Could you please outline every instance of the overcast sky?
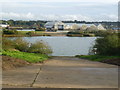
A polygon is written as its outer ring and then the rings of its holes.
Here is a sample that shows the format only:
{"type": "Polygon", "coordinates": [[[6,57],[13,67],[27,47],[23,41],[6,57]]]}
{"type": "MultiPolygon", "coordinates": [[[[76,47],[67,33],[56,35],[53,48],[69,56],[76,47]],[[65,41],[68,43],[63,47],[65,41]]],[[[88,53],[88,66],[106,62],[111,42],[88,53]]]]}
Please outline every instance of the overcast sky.
{"type": "Polygon", "coordinates": [[[82,20],[89,21],[117,21],[118,19],[118,1],[120,0],[1,0],[0,2],[2,10],[0,10],[0,16],[2,16],[2,19],[9,20],[7,19],[22,20],[77,20],[84,21],[82,20]]]}

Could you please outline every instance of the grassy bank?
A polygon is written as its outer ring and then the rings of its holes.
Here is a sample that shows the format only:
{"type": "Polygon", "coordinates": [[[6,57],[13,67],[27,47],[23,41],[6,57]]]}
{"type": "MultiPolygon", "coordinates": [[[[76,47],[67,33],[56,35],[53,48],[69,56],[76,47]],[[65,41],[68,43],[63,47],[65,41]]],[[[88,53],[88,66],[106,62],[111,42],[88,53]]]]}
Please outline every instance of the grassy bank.
{"type": "Polygon", "coordinates": [[[48,34],[41,31],[17,31],[17,33],[13,34],[4,34],[1,36],[6,37],[28,37],[31,36],[29,37],[34,36],[52,36],[48,34]]]}
{"type": "Polygon", "coordinates": [[[68,31],[67,36],[72,37],[95,37],[95,34],[93,33],[86,33],[74,32],[69,32],[68,31]]]}
{"type": "Polygon", "coordinates": [[[75,57],[83,58],[84,59],[88,59],[92,61],[101,61],[111,59],[120,59],[120,56],[108,56],[96,55],[78,55],[75,57]]]}
{"type": "Polygon", "coordinates": [[[49,57],[49,56],[42,54],[30,53],[17,51],[10,51],[6,50],[8,51],[3,51],[2,54],[3,55],[12,57],[24,60],[28,62],[33,63],[42,62],[48,59],[49,57]]]}
{"type": "MultiPolygon", "coordinates": [[[[52,32],[38,31],[17,31],[13,34],[2,33],[4,34],[1,36],[6,37],[26,37],[39,36],[66,36],[67,33],[65,32],[52,32]]],[[[8,32],[10,33],[10,31],[8,32]]]]}
{"type": "Polygon", "coordinates": [[[94,61],[98,61],[104,63],[116,65],[120,66],[120,56],[110,56],[96,55],[77,55],[76,57],[89,60],[94,61]]]}

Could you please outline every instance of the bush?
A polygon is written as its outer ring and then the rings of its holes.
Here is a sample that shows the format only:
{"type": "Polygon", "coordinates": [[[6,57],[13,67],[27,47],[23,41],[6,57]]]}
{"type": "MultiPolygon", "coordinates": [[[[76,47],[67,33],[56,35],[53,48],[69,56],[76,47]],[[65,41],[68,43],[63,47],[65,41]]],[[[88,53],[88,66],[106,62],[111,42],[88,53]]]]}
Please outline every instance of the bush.
{"type": "Polygon", "coordinates": [[[35,31],[45,31],[46,29],[41,27],[41,28],[36,29],[35,31]]]}
{"type": "Polygon", "coordinates": [[[68,32],[67,34],[80,34],[80,32],[74,32],[76,31],[72,32],[68,32]]]}
{"type": "Polygon", "coordinates": [[[2,49],[7,50],[14,49],[14,45],[12,40],[6,38],[2,38],[2,49]]]}
{"type": "Polygon", "coordinates": [[[51,54],[52,52],[51,48],[46,44],[45,43],[41,41],[37,41],[37,42],[32,44],[21,38],[17,38],[12,40],[11,39],[3,38],[2,47],[3,45],[3,50],[9,50],[14,49],[24,52],[34,53],[47,54],[51,54]]]}
{"type": "Polygon", "coordinates": [[[104,55],[120,55],[120,37],[119,39],[118,35],[108,35],[102,38],[98,38],[96,41],[94,48],[97,48],[97,52],[96,50],[97,54],[104,55]]]}
{"type": "Polygon", "coordinates": [[[18,34],[18,31],[14,30],[3,30],[3,34],[18,34]]]}
{"type": "Polygon", "coordinates": [[[35,32],[27,32],[26,35],[32,36],[34,33],[35,32]]]}
{"type": "Polygon", "coordinates": [[[15,49],[19,50],[20,51],[27,52],[29,48],[29,43],[22,39],[22,38],[18,38],[13,40],[15,49]]]}
{"type": "Polygon", "coordinates": [[[104,31],[100,30],[102,31],[98,31],[94,34],[97,36],[105,37],[105,36],[109,35],[113,35],[113,33],[112,33],[108,30],[109,31],[104,31]]]}
{"type": "Polygon", "coordinates": [[[48,45],[41,41],[37,41],[36,43],[31,44],[28,50],[28,52],[35,53],[48,54],[52,53],[52,51],[50,47],[48,45]]]}

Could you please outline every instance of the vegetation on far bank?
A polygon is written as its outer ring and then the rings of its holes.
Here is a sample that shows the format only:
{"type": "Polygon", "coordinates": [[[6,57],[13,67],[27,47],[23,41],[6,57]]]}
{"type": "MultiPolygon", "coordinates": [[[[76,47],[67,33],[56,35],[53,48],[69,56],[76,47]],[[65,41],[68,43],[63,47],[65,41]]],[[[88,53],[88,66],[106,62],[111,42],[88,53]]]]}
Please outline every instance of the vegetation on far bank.
{"type": "Polygon", "coordinates": [[[3,29],[2,33],[2,37],[26,37],[39,36],[66,36],[67,34],[67,32],[52,32],[38,31],[23,31],[9,30],[3,29]]]}
{"type": "Polygon", "coordinates": [[[3,29],[2,34],[3,37],[25,37],[38,36],[51,36],[51,34],[46,33],[43,31],[23,31],[11,30],[3,29]]]}
{"type": "Polygon", "coordinates": [[[87,28],[86,25],[84,25],[80,28],[78,29],[76,25],[74,25],[74,29],[76,30],[67,30],[70,32],[63,34],[65,33],[59,34],[51,34],[45,33],[46,30],[44,24],[45,26],[45,23],[49,22],[47,21],[38,20],[36,21],[28,21],[16,20],[18,21],[14,20],[0,20],[1,23],[6,24],[6,23],[11,27],[1,28],[2,29],[6,29],[4,30],[3,31],[3,36],[6,37],[21,37],[26,36],[24,37],[29,36],[56,36],[60,35],[64,36],[67,35],[65,36],[78,37],[89,37],[100,36],[107,32],[117,32],[116,30],[118,29],[116,29],[118,26],[118,22],[92,22],[80,21],[74,20],[76,21],[62,21],[65,23],[78,23],[93,24],[102,24],[106,30],[98,30],[94,25],[87,28]],[[26,31],[28,32],[24,31],[15,31],[18,29],[33,29],[36,31],[26,31]]]}
{"type": "Polygon", "coordinates": [[[38,31],[23,31],[11,30],[3,29],[2,32],[2,36],[5,37],[25,37],[40,36],[62,36],[77,37],[97,37],[97,36],[101,37],[111,34],[116,34],[117,36],[118,33],[112,30],[113,31],[109,30],[104,30],[106,31],[102,30],[97,30],[89,31],[79,30],[75,30],[67,32],[52,32],[38,31]]]}
{"type": "Polygon", "coordinates": [[[96,30],[89,30],[91,31],[83,30],[77,30],[71,31],[67,33],[67,36],[74,37],[95,37],[99,36],[100,37],[105,37],[103,36],[114,34],[116,35],[120,32],[115,32],[115,29],[114,31],[112,30],[98,30],[94,29],[96,30]]]}
{"type": "MultiPolygon", "coordinates": [[[[26,29],[34,29],[41,30],[41,28],[44,28],[45,23],[49,21],[36,20],[38,21],[31,20],[29,21],[18,20],[14,20],[10,19],[11,20],[0,20],[1,23],[6,24],[6,23],[10,25],[11,26],[18,27],[22,27],[26,29]]],[[[100,22],[91,22],[81,21],[75,20],[73,21],[61,21],[64,23],[80,23],[91,24],[95,24],[96,23],[96,24],[100,23],[101,24],[107,29],[111,29],[119,26],[118,25],[119,22],[105,22],[107,21],[103,22],[105,21],[100,22]]],[[[82,27],[85,28],[85,27],[86,26],[82,27]]]]}

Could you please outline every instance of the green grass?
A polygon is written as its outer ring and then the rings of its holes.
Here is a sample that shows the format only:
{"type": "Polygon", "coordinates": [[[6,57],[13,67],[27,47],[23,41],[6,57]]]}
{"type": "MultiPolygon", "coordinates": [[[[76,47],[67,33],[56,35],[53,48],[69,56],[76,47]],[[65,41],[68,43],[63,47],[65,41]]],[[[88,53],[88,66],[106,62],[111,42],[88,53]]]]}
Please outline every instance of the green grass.
{"type": "Polygon", "coordinates": [[[27,36],[26,33],[31,32],[33,33],[33,37],[35,35],[41,35],[39,36],[44,35],[47,33],[44,31],[18,31],[18,34],[17,35],[27,36]]]}
{"type": "Polygon", "coordinates": [[[18,33],[25,34],[29,32],[33,32],[37,34],[45,33],[42,31],[18,31],[18,33]]]}
{"type": "Polygon", "coordinates": [[[90,60],[93,61],[100,61],[110,59],[116,59],[120,58],[120,56],[108,56],[96,55],[78,55],[75,57],[77,57],[90,60]]]}
{"type": "Polygon", "coordinates": [[[48,59],[49,57],[49,56],[41,54],[31,53],[24,52],[16,51],[3,51],[2,54],[3,55],[9,56],[20,59],[24,60],[31,63],[43,62],[43,61],[48,59]]]}

